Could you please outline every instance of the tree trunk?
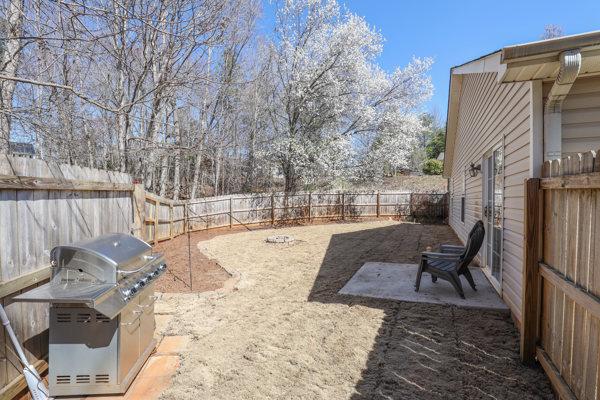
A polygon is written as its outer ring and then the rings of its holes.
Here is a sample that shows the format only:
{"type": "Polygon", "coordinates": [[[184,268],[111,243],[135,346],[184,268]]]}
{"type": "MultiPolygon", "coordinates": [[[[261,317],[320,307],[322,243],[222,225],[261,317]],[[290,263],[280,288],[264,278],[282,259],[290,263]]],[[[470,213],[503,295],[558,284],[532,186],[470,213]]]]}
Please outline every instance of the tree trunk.
{"type": "Polygon", "coordinates": [[[119,111],[117,118],[118,131],[117,136],[118,145],[119,169],[122,172],[127,172],[127,137],[128,125],[127,118],[125,114],[119,111]]]}
{"type": "Polygon", "coordinates": [[[173,191],[173,200],[179,200],[181,188],[180,178],[181,156],[181,150],[177,149],[175,154],[174,161],[174,168],[173,191]]]}
{"type": "MultiPolygon", "coordinates": [[[[24,0],[10,0],[6,12],[6,20],[1,22],[5,25],[0,30],[2,36],[12,38],[4,40],[4,48],[0,50],[0,70],[4,75],[15,76],[18,68],[21,52],[19,39],[22,35],[24,0]]],[[[12,120],[11,115],[13,98],[16,85],[14,81],[2,80],[0,82],[0,115],[0,153],[8,153],[12,120]]]]}
{"type": "Polygon", "coordinates": [[[255,154],[256,130],[254,125],[250,132],[248,147],[248,155],[247,164],[245,169],[246,177],[244,184],[244,190],[247,192],[251,192],[256,185],[255,178],[255,154]]]}
{"type": "Polygon", "coordinates": [[[283,174],[284,176],[284,189],[286,193],[295,192],[297,189],[297,176],[296,176],[293,164],[288,160],[287,160],[282,163],[283,174]]]}
{"type": "Polygon", "coordinates": [[[219,146],[216,151],[216,153],[213,162],[214,179],[213,181],[214,195],[217,196],[219,195],[220,170],[221,158],[221,149],[219,146]]]}
{"type": "Polygon", "coordinates": [[[182,135],[180,122],[179,117],[179,112],[176,107],[175,101],[172,101],[173,115],[173,131],[175,138],[175,143],[177,147],[175,151],[174,160],[174,166],[173,189],[173,199],[178,201],[180,194],[180,176],[181,154],[181,145],[182,135]]]}
{"type": "Polygon", "coordinates": [[[84,122],[83,124],[84,132],[86,139],[87,148],[88,156],[88,167],[91,168],[95,168],[95,150],[92,136],[88,129],[87,125],[88,124],[84,122]]]}
{"type": "MultiPolygon", "coordinates": [[[[207,102],[209,94],[208,85],[205,85],[204,95],[202,97],[201,113],[199,117],[200,119],[200,128],[198,138],[198,149],[195,160],[194,171],[190,198],[194,200],[197,196],[198,187],[202,185],[202,172],[201,168],[203,160],[203,156],[204,140],[207,134],[208,128],[207,102]]],[[[210,46],[208,50],[207,75],[209,80],[211,79],[211,61],[212,49],[210,46]]]]}
{"type": "Polygon", "coordinates": [[[202,161],[203,151],[203,147],[202,143],[201,143],[196,155],[195,159],[193,176],[192,185],[190,196],[191,199],[195,199],[197,195],[198,187],[200,183],[200,178],[202,161]]]}
{"type": "Polygon", "coordinates": [[[117,136],[117,163],[118,167],[121,172],[127,172],[128,165],[127,142],[129,127],[129,120],[127,112],[124,108],[127,102],[126,93],[127,93],[126,66],[126,36],[128,29],[128,20],[125,14],[125,10],[113,3],[115,15],[113,23],[113,29],[116,34],[113,40],[113,47],[116,57],[115,70],[116,68],[117,79],[115,95],[119,109],[116,116],[117,136]]]}
{"type": "Polygon", "coordinates": [[[159,121],[162,121],[161,115],[164,110],[161,105],[162,101],[156,99],[153,103],[153,109],[151,113],[150,119],[148,122],[148,128],[146,134],[146,138],[150,143],[150,148],[146,150],[148,154],[146,159],[144,160],[146,165],[146,188],[151,189],[155,181],[156,164],[158,159],[158,145],[159,121]]]}
{"type": "Polygon", "coordinates": [[[169,155],[165,153],[162,157],[161,163],[160,186],[160,196],[165,198],[166,194],[169,168],[169,155]]]}

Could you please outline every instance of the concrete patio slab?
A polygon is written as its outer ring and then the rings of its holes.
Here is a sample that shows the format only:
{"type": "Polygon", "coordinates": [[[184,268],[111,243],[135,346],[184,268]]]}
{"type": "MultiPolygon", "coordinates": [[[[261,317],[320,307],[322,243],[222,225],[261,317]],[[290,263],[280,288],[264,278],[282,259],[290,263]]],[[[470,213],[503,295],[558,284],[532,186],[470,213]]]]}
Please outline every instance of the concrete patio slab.
{"type": "Polygon", "coordinates": [[[160,343],[157,348],[154,355],[156,356],[161,355],[161,356],[174,355],[180,355],[184,351],[188,344],[190,339],[189,336],[165,336],[160,343]]]}
{"type": "Polygon", "coordinates": [[[179,356],[167,356],[155,355],[150,358],[126,394],[122,398],[125,400],[144,399],[149,400],[154,400],[159,398],[162,392],[170,386],[172,378],[179,366],[179,356]]]}
{"type": "Polygon", "coordinates": [[[509,312],[509,310],[484,275],[480,268],[470,268],[476,284],[477,291],[472,290],[465,279],[461,277],[466,299],[460,298],[450,283],[440,279],[435,283],[431,282],[431,274],[423,274],[419,292],[415,292],[414,287],[418,265],[375,262],[367,262],[360,268],[339,292],[341,294],[370,297],[402,301],[438,304],[450,304],[463,307],[489,309],[509,312]]]}

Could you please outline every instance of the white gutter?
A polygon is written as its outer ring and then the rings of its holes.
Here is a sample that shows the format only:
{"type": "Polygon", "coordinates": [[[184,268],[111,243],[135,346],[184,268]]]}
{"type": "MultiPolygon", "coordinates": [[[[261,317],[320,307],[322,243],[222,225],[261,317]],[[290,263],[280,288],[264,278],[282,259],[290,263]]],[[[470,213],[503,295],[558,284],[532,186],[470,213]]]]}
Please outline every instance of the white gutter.
{"type": "Polygon", "coordinates": [[[560,159],[562,155],[562,105],[572,86],[579,74],[581,66],[581,54],[579,48],[562,52],[559,57],[560,67],[558,75],[548,95],[544,108],[544,160],[560,159]]]}

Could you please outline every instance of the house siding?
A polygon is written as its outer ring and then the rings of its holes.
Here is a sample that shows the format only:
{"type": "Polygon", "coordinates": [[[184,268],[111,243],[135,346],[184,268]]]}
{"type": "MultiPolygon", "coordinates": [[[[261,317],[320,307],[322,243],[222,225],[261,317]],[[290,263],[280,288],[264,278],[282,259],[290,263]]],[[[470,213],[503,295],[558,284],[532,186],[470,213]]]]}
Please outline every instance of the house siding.
{"type": "MultiPolygon", "coordinates": [[[[568,153],[585,152],[591,150],[596,150],[600,149],[600,77],[578,78],[573,85],[562,106],[562,153],[568,153]]],[[[545,83],[543,89],[544,97],[546,97],[553,83],[545,83]]]]}
{"type": "Polygon", "coordinates": [[[470,163],[481,164],[484,154],[497,145],[502,146],[504,155],[504,200],[503,217],[504,221],[502,275],[502,296],[519,323],[521,318],[521,289],[523,257],[524,181],[530,174],[530,133],[531,129],[530,116],[531,82],[498,84],[495,73],[464,74],[459,103],[458,122],[454,148],[454,158],[450,180],[451,204],[449,223],[462,241],[466,241],[469,230],[478,219],[482,219],[482,173],[473,178],[466,173],[470,163]],[[460,221],[460,199],[463,194],[463,185],[465,198],[465,222],[460,221]]]}

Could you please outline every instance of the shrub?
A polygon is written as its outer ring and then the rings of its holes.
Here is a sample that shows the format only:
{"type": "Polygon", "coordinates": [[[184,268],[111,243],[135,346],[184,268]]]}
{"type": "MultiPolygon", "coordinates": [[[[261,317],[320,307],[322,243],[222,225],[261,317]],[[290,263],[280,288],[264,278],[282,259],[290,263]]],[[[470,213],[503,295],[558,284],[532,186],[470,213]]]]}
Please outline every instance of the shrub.
{"type": "Polygon", "coordinates": [[[426,152],[428,157],[434,159],[438,157],[440,153],[445,150],[445,133],[444,129],[440,128],[433,133],[433,135],[429,141],[426,146],[426,152]]]}
{"type": "Polygon", "coordinates": [[[435,159],[427,159],[423,164],[423,168],[422,166],[423,173],[424,173],[428,175],[438,175],[442,174],[443,170],[443,165],[442,161],[435,159]]]}

